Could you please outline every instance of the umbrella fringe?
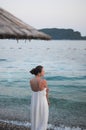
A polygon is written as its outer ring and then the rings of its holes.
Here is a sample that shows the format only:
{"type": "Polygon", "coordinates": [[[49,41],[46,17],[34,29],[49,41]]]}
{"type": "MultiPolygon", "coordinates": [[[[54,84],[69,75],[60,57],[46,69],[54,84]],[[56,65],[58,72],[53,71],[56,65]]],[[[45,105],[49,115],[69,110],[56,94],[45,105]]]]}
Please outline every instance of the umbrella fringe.
{"type": "Polygon", "coordinates": [[[50,36],[42,32],[41,32],[29,25],[24,23],[24,22],[17,18],[7,11],[1,8],[0,9],[0,39],[39,39],[46,40],[50,40],[51,38],[50,36]]]}

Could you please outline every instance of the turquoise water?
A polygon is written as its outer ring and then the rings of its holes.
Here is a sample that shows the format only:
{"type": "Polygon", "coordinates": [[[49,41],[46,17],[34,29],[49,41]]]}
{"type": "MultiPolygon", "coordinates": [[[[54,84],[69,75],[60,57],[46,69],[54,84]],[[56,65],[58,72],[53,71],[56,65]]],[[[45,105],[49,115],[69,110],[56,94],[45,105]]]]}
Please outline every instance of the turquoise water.
{"type": "Polygon", "coordinates": [[[86,72],[86,41],[40,41],[32,40],[31,42],[19,41],[17,44],[17,41],[13,40],[0,40],[0,119],[2,119],[7,120],[5,119],[15,120],[30,121],[30,103],[32,91],[31,92],[29,81],[33,76],[29,72],[32,68],[39,64],[44,66],[45,72],[46,72],[44,78],[47,80],[50,91],[49,94],[50,105],[49,110],[50,110],[49,119],[49,123],[53,124],[57,124],[62,123],[66,125],[73,125],[86,126],[86,72]]]}

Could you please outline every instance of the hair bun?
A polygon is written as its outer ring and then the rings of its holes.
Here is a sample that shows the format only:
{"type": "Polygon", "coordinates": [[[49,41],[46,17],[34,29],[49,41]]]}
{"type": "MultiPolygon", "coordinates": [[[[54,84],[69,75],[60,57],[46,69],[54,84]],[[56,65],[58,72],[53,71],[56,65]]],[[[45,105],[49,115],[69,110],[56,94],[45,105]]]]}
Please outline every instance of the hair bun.
{"type": "Polygon", "coordinates": [[[41,73],[43,66],[39,65],[40,66],[37,66],[30,71],[31,74],[38,75],[36,74],[41,73]]]}
{"type": "Polygon", "coordinates": [[[35,68],[33,68],[30,72],[31,74],[35,74],[35,68]]]}

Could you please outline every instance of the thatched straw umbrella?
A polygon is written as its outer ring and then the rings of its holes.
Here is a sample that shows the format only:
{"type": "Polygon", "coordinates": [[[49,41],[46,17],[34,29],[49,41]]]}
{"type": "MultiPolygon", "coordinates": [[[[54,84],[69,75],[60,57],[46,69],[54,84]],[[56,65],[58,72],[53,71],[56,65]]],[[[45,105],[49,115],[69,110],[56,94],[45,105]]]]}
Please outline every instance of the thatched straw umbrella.
{"type": "Polygon", "coordinates": [[[20,20],[20,19],[17,18],[7,11],[1,8],[0,9],[0,39],[18,39],[16,40],[21,39],[37,39],[50,40],[51,38],[50,36],[46,34],[36,30],[36,29],[20,20]]]}

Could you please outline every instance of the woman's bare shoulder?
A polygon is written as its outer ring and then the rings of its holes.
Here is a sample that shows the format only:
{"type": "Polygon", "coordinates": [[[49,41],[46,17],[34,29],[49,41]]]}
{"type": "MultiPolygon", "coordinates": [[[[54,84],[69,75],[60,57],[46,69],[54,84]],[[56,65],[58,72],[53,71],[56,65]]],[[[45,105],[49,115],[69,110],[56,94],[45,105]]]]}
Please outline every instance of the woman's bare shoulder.
{"type": "Polygon", "coordinates": [[[48,82],[44,79],[40,79],[39,82],[42,83],[46,83],[48,82]]]}
{"type": "Polygon", "coordinates": [[[47,82],[44,78],[43,81],[46,85],[47,83],[47,82]]]}
{"type": "Polygon", "coordinates": [[[42,87],[47,87],[47,81],[45,79],[41,79],[39,82],[39,86],[42,87]]]}

